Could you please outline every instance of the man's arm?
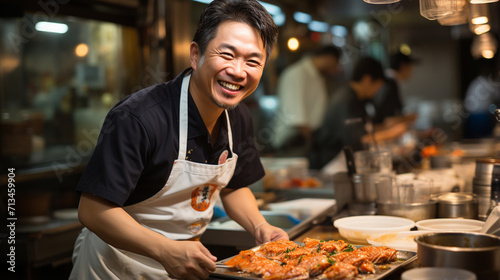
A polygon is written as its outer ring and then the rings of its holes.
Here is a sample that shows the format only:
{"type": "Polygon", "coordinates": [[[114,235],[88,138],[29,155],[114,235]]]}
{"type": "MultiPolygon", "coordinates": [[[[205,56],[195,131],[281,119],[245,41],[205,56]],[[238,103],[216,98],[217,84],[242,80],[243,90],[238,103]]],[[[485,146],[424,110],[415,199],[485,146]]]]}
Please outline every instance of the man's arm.
{"type": "Polygon", "coordinates": [[[412,114],[408,115],[394,117],[390,117],[385,120],[383,124],[376,126],[373,135],[364,135],[362,139],[362,143],[369,143],[374,141],[386,141],[396,139],[402,136],[409,128],[417,118],[417,114],[412,114]]]}
{"type": "Polygon", "coordinates": [[[158,233],[151,230],[143,226],[136,221],[122,208],[108,201],[93,195],[86,193],[82,193],[79,206],[78,215],[79,219],[83,225],[100,237],[103,241],[117,248],[143,255],[154,259],[162,264],[171,277],[183,279],[198,279],[198,277],[208,278],[210,271],[214,271],[216,258],[199,242],[191,241],[177,241],[171,240],[158,233]]]}
{"type": "Polygon", "coordinates": [[[247,231],[253,235],[258,243],[261,244],[266,242],[284,239],[289,240],[287,233],[283,230],[277,227],[272,226],[266,222],[265,218],[263,217],[258,208],[254,195],[248,187],[238,189],[234,190],[225,188],[221,192],[221,199],[228,216],[237,222],[247,231]]]}

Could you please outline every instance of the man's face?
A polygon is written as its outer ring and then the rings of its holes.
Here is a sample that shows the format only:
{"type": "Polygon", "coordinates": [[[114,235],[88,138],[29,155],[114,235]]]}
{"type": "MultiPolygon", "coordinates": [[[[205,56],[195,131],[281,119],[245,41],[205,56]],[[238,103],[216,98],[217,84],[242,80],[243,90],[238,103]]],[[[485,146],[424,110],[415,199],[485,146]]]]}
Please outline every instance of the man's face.
{"type": "Polygon", "coordinates": [[[399,71],[398,71],[400,78],[404,81],[405,81],[409,80],[412,75],[413,71],[414,65],[410,63],[406,63],[408,64],[402,64],[399,71]]]}
{"type": "Polygon", "coordinates": [[[360,82],[362,86],[362,90],[363,94],[362,95],[362,99],[373,99],[378,91],[381,89],[384,84],[385,83],[383,79],[374,79],[369,75],[365,75],[360,82]]]}
{"type": "Polygon", "coordinates": [[[341,70],[341,68],[336,57],[332,55],[327,55],[325,56],[324,57],[325,71],[324,71],[327,76],[332,76],[340,72],[341,70]]]}
{"type": "Polygon", "coordinates": [[[209,100],[219,108],[227,109],[234,108],[245,98],[255,91],[261,78],[266,60],[266,52],[260,35],[256,29],[244,23],[232,21],[227,21],[220,24],[217,30],[216,35],[208,44],[204,54],[200,54],[198,46],[194,43],[191,46],[191,65],[195,72],[195,82],[191,87],[192,93],[197,95],[201,100],[205,102],[209,100]]]}

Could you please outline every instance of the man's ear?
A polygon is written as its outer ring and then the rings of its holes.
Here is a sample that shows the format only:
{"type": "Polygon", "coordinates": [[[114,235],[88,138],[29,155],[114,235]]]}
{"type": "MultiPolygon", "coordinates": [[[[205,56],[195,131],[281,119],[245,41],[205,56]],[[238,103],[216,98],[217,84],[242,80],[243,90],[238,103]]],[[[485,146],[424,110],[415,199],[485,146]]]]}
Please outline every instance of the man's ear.
{"type": "Polygon", "coordinates": [[[198,44],[195,42],[191,42],[190,49],[190,65],[196,72],[198,64],[202,56],[198,44]]]}

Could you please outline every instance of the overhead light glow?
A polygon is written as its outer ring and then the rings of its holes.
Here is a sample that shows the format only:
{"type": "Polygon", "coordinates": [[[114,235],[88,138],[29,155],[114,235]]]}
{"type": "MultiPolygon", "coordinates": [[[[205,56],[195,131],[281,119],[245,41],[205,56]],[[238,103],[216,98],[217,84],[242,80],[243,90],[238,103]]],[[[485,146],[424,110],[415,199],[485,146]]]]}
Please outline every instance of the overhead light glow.
{"type": "Polygon", "coordinates": [[[336,46],[341,48],[345,46],[347,41],[345,37],[338,37],[336,36],[332,38],[332,43],[336,46]]]}
{"type": "Polygon", "coordinates": [[[276,109],[278,105],[278,101],[276,97],[274,96],[263,96],[259,98],[259,104],[263,109],[270,110],[276,110],[276,109]]]}
{"type": "Polygon", "coordinates": [[[333,25],[331,28],[331,32],[334,36],[341,37],[346,37],[348,33],[348,31],[346,27],[339,25],[333,25]]]}
{"type": "Polygon", "coordinates": [[[293,15],[294,20],[300,23],[304,23],[305,24],[309,23],[312,19],[312,18],[309,14],[301,12],[295,12],[293,15]]]}
{"type": "Polygon", "coordinates": [[[490,50],[483,50],[481,53],[482,57],[486,59],[491,59],[493,58],[495,54],[494,51],[490,50]]]}
{"type": "Polygon", "coordinates": [[[490,31],[491,28],[490,25],[486,24],[482,25],[480,25],[474,28],[474,32],[476,35],[480,35],[485,33],[489,31],[490,31]]]}
{"type": "Polygon", "coordinates": [[[411,55],[411,51],[412,53],[411,47],[407,44],[401,44],[399,48],[399,51],[403,54],[407,55],[407,56],[411,55]]]}
{"type": "Polygon", "coordinates": [[[283,26],[285,24],[286,18],[285,14],[284,13],[280,13],[282,14],[273,15],[273,19],[276,25],[279,26],[283,26]]]}
{"type": "Polygon", "coordinates": [[[41,22],[36,23],[35,28],[37,31],[54,33],[63,34],[67,32],[68,31],[68,27],[66,24],[50,22],[43,21],[39,21],[41,22]]]}
{"type": "Polygon", "coordinates": [[[288,48],[292,51],[296,51],[299,47],[299,43],[298,39],[294,38],[296,37],[292,37],[288,40],[287,44],[288,48]]]}
{"type": "Polygon", "coordinates": [[[473,24],[484,24],[488,23],[489,20],[487,16],[481,16],[480,17],[472,18],[471,21],[473,24]]]}
{"type": "Polygon", "coordinates": [[[79,43],[75,49],[75,54],[79,57],[83,57],[87,55],[89,50],[88,45],[84,43],[79,43]]]}
{"type": "Polygon", "coordinates": [[[308,24],[308,28],[312,31],[319,32],[326,32],[329,30],[329,26],[328,23],[319,21],[312,21],[308,24]]]}

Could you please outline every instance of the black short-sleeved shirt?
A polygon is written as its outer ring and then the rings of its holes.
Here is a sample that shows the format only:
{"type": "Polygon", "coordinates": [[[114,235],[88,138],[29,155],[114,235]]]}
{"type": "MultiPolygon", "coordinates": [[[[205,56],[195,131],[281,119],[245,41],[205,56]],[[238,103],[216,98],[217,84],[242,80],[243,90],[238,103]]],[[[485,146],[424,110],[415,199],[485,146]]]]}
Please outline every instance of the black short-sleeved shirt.
{"type": "Polygon", "coordinates": [[[375,95],[374,102],[375,107],[376,111],[376,115],[372,122],[379,124],[383,122],[387,117],[398,116],[402,114],[402,109],[403,107],[399,91],[399,87],[395,79],[390,78],[386,80],[386,81],[382,89],[375,95]]]}
{"type": "MultiPolygon", "coordinates": [[[[76,190],[93,194],[115,203],[121,207],[137,203],[150,197],[162,189],[168,178],[179,151],[179,110],[180,92],[183,76],[192,69],[187,69],[172,81],[156,85],[139,91],[123,99],[110,110],[103,124],[96,147],[83,173],[76,190]]],[[[254,141],[251,114],[247,106],[241,104],[228,112],[233,135],[233,152],[239,155],[235,172],[227,187],[233,189],[248,186],[265,176],[254,141]]],[[[186,160],[210,164],[217,164],[221,154],[229,148],[225,113],[220,116],[221,128],[217,143],[211,143],[208,131],[190,94],[188,101],[188,139],[186,160]]]]}
{"type": "Polygon", "coordinates": [[[365,126],[368,120],[368,116],[365,109],[365,102],[359,100],[355,92],[348,86],[334,93],[332,100],[327,109],[325,116],[321,125],[313,134],[312,140],[313,144],[309,155],[310,167],[314,169],[320,169],[336,156],[346,146],[351,146],[353,150],[362,150],[364,147],[361,140],[363,135],[367,133],[365,126]]]}

